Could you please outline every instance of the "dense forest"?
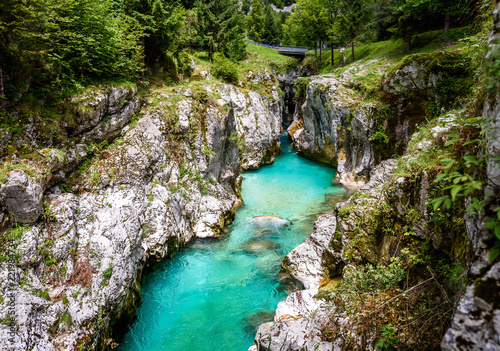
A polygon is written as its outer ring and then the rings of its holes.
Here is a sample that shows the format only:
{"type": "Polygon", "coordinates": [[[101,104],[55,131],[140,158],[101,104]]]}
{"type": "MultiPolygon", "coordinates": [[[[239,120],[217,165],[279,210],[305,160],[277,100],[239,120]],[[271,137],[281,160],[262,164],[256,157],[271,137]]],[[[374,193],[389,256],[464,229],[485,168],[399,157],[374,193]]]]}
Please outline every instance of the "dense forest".
{"type": "MultiPolygon", "coordinates": [[[[66,0],[62,1],[46,0],[33,2],[21,0],[5,0],[0,5],[0,95],[3,109],[15,103],[28,92],[36,92],[43,96],[55,89],[61,91],[91,82],[113,79],[137,79],[161,72],[175,81],[179,74],[188,75],[188,54],[197,51],[206,51],[211,61],[215,52],[236,63],[245,57],[245,39],[271,44],[296,45],[320,48],[323,42],[334,48],[350,45],[354,61],[354,47],[360,42],[380,41],[393,37],[403,38],[407,44],[407,51],[411,50],[412,37],[421,32],[441,28],[447,33],[450,28],[479,22],[490,9],[490,1],[454,0],[381,0],[367,1],[299,0],[292,13],[273,11],[269,2],[257,0],[239,2],[231,0],[194,1],[144,0],[66,0]]],[[[280,7],[282,2],[273,2],[280,7]]]]}

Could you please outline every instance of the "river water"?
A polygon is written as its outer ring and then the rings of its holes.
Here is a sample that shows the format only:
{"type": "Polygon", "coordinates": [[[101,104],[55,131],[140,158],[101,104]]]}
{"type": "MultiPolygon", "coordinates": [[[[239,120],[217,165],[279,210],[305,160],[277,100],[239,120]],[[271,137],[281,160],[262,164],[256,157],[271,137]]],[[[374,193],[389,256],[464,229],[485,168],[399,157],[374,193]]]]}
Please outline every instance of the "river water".
{"type": "Polygon", "coordinates": [[[223,238],[194,242],[183,249],[170,260],[165,261],[159,268],[145,277],[142,283],[142,303],[137,312],[137,317],[121,341],[120,351],[154,351],[158,350],[179,351],[245,351],[252,345],[257,325],[271,319],[278,302],[284,299],[296,286],[289,281],[280,283],[277,278],[283,257],[311,234],[314,221],[320,214],[332,209],[333,204],[345,196],[344,189],[331,184],[336,170],[297,156],[285,133],[281,138],[283,151],[272,165],[243,174],[242,195],[245,204],[237,210],[235,220],[223,238]],[[276,215],[288,220],[288,222],[273,218],[251,218],[262,215],[276,215]]]}

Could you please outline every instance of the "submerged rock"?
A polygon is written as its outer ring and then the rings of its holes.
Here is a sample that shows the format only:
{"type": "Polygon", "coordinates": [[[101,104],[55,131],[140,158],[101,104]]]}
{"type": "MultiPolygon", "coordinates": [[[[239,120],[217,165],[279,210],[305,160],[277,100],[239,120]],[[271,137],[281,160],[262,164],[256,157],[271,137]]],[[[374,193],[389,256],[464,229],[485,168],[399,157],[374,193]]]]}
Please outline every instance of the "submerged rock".
{"type": "Polygon", "coordinates": [[[245,243],[244,250],[247,252],[254,254],[260,254],[276,250],[280,247],[279,243],[269,240],[260,240],[256,241],[251,241],[246,244],[245,243]]]}
{"type": "Polygon", "coordinates": [[[257,227],[283,227],[288,225],[291,223],[287,220],[282,218],[282,217],[274,215],[259,215],[261,216],[256,216],[249,219],[249,222],[253,225],[257,227]]]}
{"type": "Polygon", "coordinates": [[[252,314],[251,314],[245,318],[245,323],[254,333],[260,325],[264,323],[269,322],[274,320],[275,312],[273,311],[259,311],[252,314]]]}
{"type": "Polygon", "coordinates": [[[280,292],[285,292],[290,293],[295,291],[302,290],[304,289],[304,285],[300,281],[296,279],[289,273],[284,271],[280,271],[277,276],[275,280],[280,283],[276,289],[280,292]]]}

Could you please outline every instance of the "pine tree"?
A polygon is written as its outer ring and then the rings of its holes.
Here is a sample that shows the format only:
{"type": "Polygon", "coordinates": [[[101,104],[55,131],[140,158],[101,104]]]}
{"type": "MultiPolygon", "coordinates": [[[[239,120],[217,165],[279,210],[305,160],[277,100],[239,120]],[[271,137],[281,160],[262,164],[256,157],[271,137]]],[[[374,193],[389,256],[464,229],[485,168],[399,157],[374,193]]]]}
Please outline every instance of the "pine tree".
{"type": "Polygon", "coordinates": [[[179,32],[183,25],[185,18],[185,12],[184,8],[174,1],[158,0],[124,0],[124,13],[137,21],[145,34],[141,37],[144,53],[144,65],[150,67],[168,65],[172,65],[169,53],[175,53],[179,32]]]}
{"type": "Polygon", "coordinates": [[[262,35],[262,39],[265,43],[272,44],[277,44],[281,42],[281,26],[276,18],[276,13],[269,4],[266,9],[263,34],[262,35]]]}
{"type": "Polygon", "coordinates": [[[411,48],[411,42],[412,38],[418,31],[422,17],[430,15],[429,6],[429,0],[394,0],[391,4],[392,14],[395,19],[395,24],[390,29],[395,35],[397,37],[403,38],[407,44],[407,52],[410,52],[411,48]]]}
{"type": "Polygon", "coordinates": [[[261,42],[264,29],[265,16],[263,11],[262,4],[260,0],[252,0],[251,4],[252,8],[249,15],[247,19],[247,32],[248,38],[257,42],[261,42]]]}
{"type": "Polygon", "coordinates": [[[215,52],[221,52],[226,56],[234,60],[241,60],[245,54],[245,45],[243,35],[243,20],[242,15],[238,12],[236,7],[231,0],[214,0],[206,2],[198,0],[196,6],[198,13],[197,35],[196,38],[197,47],[208,51],[210,62],[215,52]]]}
{"type": "Polygon", "coordinates": [[[368,16],[368,8],[365,0],[340,0],[339,16],[338,20],[339,24],[339,30],[350,43],[352,54],[352,63],[355,59],[354,50],[354,43],[358,35],[362,33],[366,25],[368,16]]]}

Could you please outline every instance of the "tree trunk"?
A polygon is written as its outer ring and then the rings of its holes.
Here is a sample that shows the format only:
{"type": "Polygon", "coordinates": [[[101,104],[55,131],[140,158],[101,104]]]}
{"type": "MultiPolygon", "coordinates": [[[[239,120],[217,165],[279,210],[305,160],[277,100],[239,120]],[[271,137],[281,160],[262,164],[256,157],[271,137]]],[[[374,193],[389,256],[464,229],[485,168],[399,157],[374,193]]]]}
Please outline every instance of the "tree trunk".
{"type": "Polygon", "coordinates": [[[322,44],[323,44],[320,40],[319,44],[320,48],[319,64],[319,66],[321,66],[322,58],[322,44]]]}
{"type": "Polygon", "coordinates": [[[209,62],[212,62],[212,47],[213,46],[209,45],[209,62]]]}
{"type": "Polygon", "coordinates": [[[408,54],[411,50],[411,37],[412,36],[408,35],[404,38],[406,39],[407,47],[407,52],[408,54]]]}
{"type": "Polygon", "coordinates": [[[141,42],[143,51],[142,58],[142,64],[141,79],[144,79],[145,75],[145,38],[143,35],[141,38],[141,42]]]}
{"type": "Polygon", "coordinates": [[[449,14],[445,14],[444,31],[446,34],[449,30],[450,24],[450,16],[449,14]]]}
{"type": "Polygon", "coordinates": [[[351,45],[352,58],[352,62],[356,61],[355,60],[354,47],[354,40],[352,40],[351,45]]]}
{"type": "Polygon", "coordinates": [[[4,95],[4,90],[3,77],[3,73],[1,65],[0,67],[0,107],[1,105],[2,109],[5,109],[6,105],[6,101],[4,95]]]}
{"type": "Polygon", "coordinates": [[[331,64],[333,68],[334,66],[334,52],[333,45],[333,41],[331,41],[331,64]]]}
{"type": "Polygon", "coordinates": [[[316,70],[318,73],[319,69],[318,60],[317,47],[317,43],[315,43],[315,50],[316,66],[316,70]]]}
{"type": "Polygon", "coordinates": [[[447,35],[449,31],[450,23],[450,16],[449,14],[445,14],[444,29],[444,33],[442,43],[443,45],[447,45],[448,44],[448,40],[447,35]]]}

